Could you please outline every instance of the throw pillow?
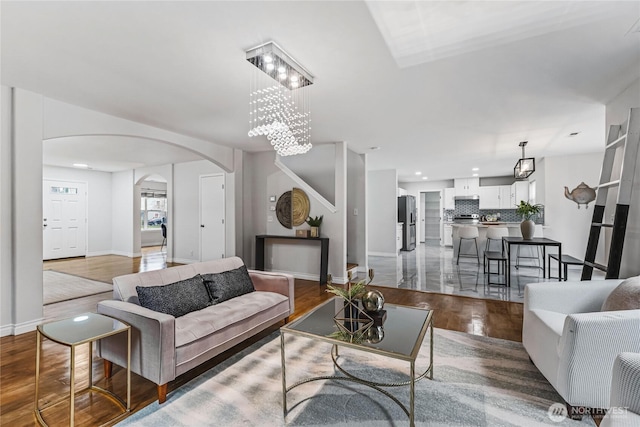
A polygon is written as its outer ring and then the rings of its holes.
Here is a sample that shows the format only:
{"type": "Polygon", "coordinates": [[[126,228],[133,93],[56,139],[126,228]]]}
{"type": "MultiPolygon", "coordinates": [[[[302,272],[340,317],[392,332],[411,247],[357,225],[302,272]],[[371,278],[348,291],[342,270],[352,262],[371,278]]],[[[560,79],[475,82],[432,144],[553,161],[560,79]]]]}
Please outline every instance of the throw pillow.
{"type": "Polygon", "coordinates": [[[639,276],[626,279],[615,288],[609,295],[604,302],[601,309],[603,311],[627,310],[640,309],[640,276],[639,276]]]}
{"type": "Polygon", "coordinates": [[[219,273],[202,274],[203,279],[211,297],[212,304],[217,304],[235,297],[240,296],[255,291],[252,281],[245,266],[244,265],[236,269],[226,271],[219,273]]]}
{"type": "Polygon", "coordinates": [[[175,317],[180,317],[191,312],[203,309],[211,304],[208,292],[201,275],[197,275],[192,278],[165,285],[144,287],[145,286],[136,286],[139,301],[141,306],[159,312],[169,314],[175,317]]]}

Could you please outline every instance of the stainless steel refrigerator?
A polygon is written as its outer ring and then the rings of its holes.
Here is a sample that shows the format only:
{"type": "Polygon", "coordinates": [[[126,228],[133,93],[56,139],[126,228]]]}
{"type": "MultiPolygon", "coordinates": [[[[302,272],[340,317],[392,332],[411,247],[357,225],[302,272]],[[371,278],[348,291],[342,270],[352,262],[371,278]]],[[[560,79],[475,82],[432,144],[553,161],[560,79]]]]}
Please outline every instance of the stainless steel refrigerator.
{"type": "Polygon", "coordinates": [[[416,243],[416,201],[414,196],[398,196],[398,222],[402,224],[403,228],[402,251],[411,251],[415,249],[416,243]]]}

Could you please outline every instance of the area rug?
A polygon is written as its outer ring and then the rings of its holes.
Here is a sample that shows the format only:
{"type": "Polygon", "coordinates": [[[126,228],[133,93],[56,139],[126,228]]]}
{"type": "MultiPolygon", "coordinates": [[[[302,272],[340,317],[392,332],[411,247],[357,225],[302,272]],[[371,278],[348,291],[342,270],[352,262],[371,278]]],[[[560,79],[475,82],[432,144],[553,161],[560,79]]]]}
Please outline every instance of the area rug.
{"type": "Polygon", "coordinates": [[[111,292],[113,288],[112,284],[92,280],[51,270],[43,270],[43,297],[44,305],[47,305],[106,292],[111,292]]]}
{"type": "MultiPolygon", "coordinates": [[[[317,381],[300,386],[287,393],[289,412],[285,418],[282,411],[280,341],[277,331],[169,394],[167,402],[161,405],[155,402],[118,424],[124,426],[341,426],[365,425],[369,427],[408,425],[408,418],[396,403],[373,389],[351,383],[332,381],[317,381]]],[[[437,329],[434,338],[434,380],[423,379],[416,384],[416,426],[505,426],[512,427],[554,425],[559,426],[594,426],[593,420],[585,418],[582,422],[565,419],[560,422],[553,422],[547,413],[551,405],[562,400],[530,361],[520,343],[437,329]]],[[[287,336],[285,351],[287,363],[287,385],[309,376],[336,374],[329,355],[330,346],[304,338],[287,336]]],[[[408,373],[408,363],[342,348],[339,355],[343,366],[360,377],[386,381],[396,381],[401,373],[408,373]]],[[[391,393],[408,406],[408,387],[391,388],[391,393]]],[[[416,369],[428,366],[428,338],[420,353],[416,369]]]]}

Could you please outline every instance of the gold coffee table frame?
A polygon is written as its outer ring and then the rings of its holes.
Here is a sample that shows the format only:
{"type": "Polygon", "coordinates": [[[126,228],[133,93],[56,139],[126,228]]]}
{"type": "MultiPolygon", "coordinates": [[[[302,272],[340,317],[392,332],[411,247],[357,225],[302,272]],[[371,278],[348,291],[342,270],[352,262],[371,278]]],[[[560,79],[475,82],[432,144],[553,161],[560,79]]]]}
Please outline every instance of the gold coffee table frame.
{"type": "Polygon", "coordinates": [[[75,423],[75,397],[77,393],[96,391],[106,396],[116,404],[123,412],[101,425],[110,424],[125,417],[131,411],[131,373],[130,369],[131,347],[131,329],[130,325],[110,317],[95,313],[86,313],[75,317],[42,324],[37,326],[36,357],[36,375],[34,413],[39,424],[43,426],[48,426],[42,417],[42,412],[67,400],[67,396],[42,407],[39,406],[39,392],[42,337],[45,337],[52,341],[70,348],[70,418],[69,425],[73,427],[75,423]],[[93,343],[97,340],[124,332],[127,332],[127,387],[126,402],[114,393],[93,384],[93,368],[92,364],[93,352],[93,343]],[[89,356],[88,371],[89,387],[76,391],[75,386],[76,365],[75,361],[76,347],[83,344],[89,344],[89,356]]]}
{"type": "Polygon", "coordinates": [[[364,344],[349,342],[312,332],[305,331],[304,328],[296,329],[299,324],[312,316],[317,316],[319,321],[330,321],[314,314],[335,303],[336,297],[320,305],[301,318],[280,328],[282,379],[283,411],[285,419],[287,414],[287,393],[300,385],[315,381],[330,380],[353,382],[367,386],[385,395],[399,405],[409,418],[410,427],[415,425],[415,383],[428,376],[432,381],[433,377],[433,310],[389,304],[385,305],[386,308],[398,308],[402,310],[419,310],[427,312],[424,321],[420,326],[410,352],[405,353],[394,351],[385,350],[364,344]],[[285,334],[295,335],[332,344],[331,353],[331,358],[334,365],[344,376],[331,375],[306,378],[301,380],[290,386],[287,386],[286,377],[285,334]],[[338,346],[346,347],[391,358],[409,362],[410,370],[408,380],[392,383],[384,383],[365,380],[350,373],[340,366],[337,360],[339,356],[338,346]],[[430,348],[429,366],[423,373],[416,375],[416,360],[427,330],[429,330],[430,348]],[[400,387],[409,385],[409,409],[400,400],[383,388],[388,387],[400,387]]]}

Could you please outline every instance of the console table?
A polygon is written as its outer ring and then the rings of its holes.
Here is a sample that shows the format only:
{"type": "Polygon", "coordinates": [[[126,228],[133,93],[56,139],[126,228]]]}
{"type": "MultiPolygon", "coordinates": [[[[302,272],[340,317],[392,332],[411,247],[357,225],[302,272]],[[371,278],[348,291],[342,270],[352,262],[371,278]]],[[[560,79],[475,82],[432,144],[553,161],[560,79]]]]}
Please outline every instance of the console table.
{"type": "Polygon", "coordinates": [[[270,235],[256,235],[255,269],[264,271],[265,257],[265,240],[269,239],[284,240],[297,240],[321,242],[321,253],[320,274],[319,281],[321,285],[327,284],[328,264],[329,242],[329,238],[323,237],[300,237],[292,236],[270,235]]]}

